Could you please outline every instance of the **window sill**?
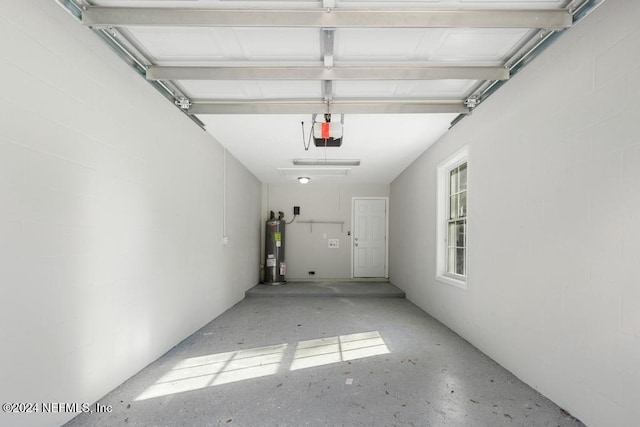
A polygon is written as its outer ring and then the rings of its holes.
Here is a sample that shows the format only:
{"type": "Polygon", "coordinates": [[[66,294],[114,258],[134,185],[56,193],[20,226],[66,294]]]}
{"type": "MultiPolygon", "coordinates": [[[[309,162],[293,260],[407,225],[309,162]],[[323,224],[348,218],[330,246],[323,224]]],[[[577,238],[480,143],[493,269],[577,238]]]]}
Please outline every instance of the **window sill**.
{"type": "Polygon", "coordinates": [[[448,275],[439,275],[435,278],[442,283],[466,290],[468,289],[467,284],[467,280],[448,275]]]}

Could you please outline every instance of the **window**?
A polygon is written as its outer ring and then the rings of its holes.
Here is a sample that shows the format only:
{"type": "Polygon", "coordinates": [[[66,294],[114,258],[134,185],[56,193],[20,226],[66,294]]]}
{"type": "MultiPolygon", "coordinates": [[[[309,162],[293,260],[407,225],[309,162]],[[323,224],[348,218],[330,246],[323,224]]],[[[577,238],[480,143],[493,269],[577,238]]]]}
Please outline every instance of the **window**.
{"type": "Polygon", "coordinates": [[[467,223],[468,151],[466,147],[438,166],[438,246],[437,275],[439,280],[463,288],[467,288],[467,223]]]}
{"type": "Polygon", "coordinates": [[[449,194],[447,232],[447,251],[446,272],[454,275],[466,277],[466,229],[467,197],[467,163],[465,162],[456,167],[449,172],[449,194]]]}

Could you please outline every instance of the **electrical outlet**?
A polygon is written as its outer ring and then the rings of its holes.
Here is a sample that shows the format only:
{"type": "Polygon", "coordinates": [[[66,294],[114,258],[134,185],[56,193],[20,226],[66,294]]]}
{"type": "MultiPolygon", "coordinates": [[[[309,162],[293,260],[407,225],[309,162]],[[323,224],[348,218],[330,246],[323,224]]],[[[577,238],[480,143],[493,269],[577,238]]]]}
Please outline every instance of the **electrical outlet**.
{"type": "Polygon", "coordinates": [[[328,239],[328,247],[331,248],[339,248],[339,239],[328,239]]]}
{"type": "Polygon", "coordinates": [[[300,215],[300,207],[298,206],[294,206],[293,209],[293,214],[296,215],[300,215]]]}

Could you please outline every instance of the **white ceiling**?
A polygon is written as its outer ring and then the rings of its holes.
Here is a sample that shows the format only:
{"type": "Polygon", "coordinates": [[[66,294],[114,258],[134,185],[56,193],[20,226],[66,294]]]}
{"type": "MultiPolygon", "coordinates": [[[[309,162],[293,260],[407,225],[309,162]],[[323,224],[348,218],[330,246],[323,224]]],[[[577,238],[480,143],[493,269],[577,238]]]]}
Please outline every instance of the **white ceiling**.
{"type": "Polygon", "coordinates": [[[468,71],[469,67],[495,67],[507,70],[543,36],[560,29],[534,25],[510,24],[518,19],[517,12],[535,13],[535,19],[544,20],[547,11],[571,14],[571,9],[582,5],[587,0],[411,0],[407,1],[317,0],[247,1],[241,0],[64,0],[91,10],[78,13],[83,21],[106,39],[114,40],[132,56],[148,70],[142,74],[172,93],[168,97],[186,101],[184,111],[203,123],[208,131],[264,183],[294,182],[298,175],[311,175],[312,182],[371,183],[389,183],[421,153],[446,132],[453,120],[469,110],[464,103],[469,98],[482,99],[497,78],[468,71]],[[305,149],[313,113],[323,114],[329,111],[337,118],[342,107],[345,112],[343,146],[305,149]],[[357,17],[344,26],[337,18],[334,27],[305,22],[297,25],[298,11],[324,11],[332,9],[315,19],[331,18],[343,11],[357,11],[357,17]],[[360,159],[361,165],[348,168],[295,167],[291,160],[300,159],[360,159]],[[435,10],[455,15],[448,25],[403,25],[414,15],[435,10]],[[471,11],[483,23],[503,12],[506,25],[456,25],[459,11],[471,11]],[[388,16],[388,28],[374,27],[371,20],[379,19],[372,12],[407,12],[401,17],[388,16]],[[201,22],[207,11],[231,11],[227,21],[201,22]],[[406,77],[402,72],[415,73],[427,67],[443,74],[406,77]],[[175,75],[165,75],[155,78],[152,72],[170,70],[166,67],[180,67],[175,75]],[[246,12],[259,11],[252,22],[245,21],[246,12]],[[326,73],[351,72],[347,77],[326,73]],[[311,77],[303,73],[310,69],[317,74],[311,77]],[[221,69],[229,74],[209,74],[221,69]],[[291,21],[276,24],[283,16],[291,21]],[[197,7],[197,15],[187,13],[197,7]],[[301,122],[306,126],[304,140],[301,122]],[[143,8],[140,16],[135,8],[143,8]]]}
{"type": "Polygon", "coordinates": [[[207,115],[201,116],[208,131],[227,146],[228,150],[261,180],[266,183],[295,182],[298,176],[311,176],[312,182],[389,183],[421,153],[444,133],[455,115],[449,114],[416,115],[410,114],[395,114],[391,115],[346,115],[342,147],[315,147],[313,142],[307,152],[303,146],[301,123],[304,120],[307,139],[311,115],[207,115]],[[292,159],[361,159],[361,166],[348,167],[348,176],[333,176],[334,166],[312,168],[292,165],[292,159]],[[299,169],[299,173],[282,175],[277,168],[299,169]],[[328,177],[326,169],[330,169],[328,177]]]}

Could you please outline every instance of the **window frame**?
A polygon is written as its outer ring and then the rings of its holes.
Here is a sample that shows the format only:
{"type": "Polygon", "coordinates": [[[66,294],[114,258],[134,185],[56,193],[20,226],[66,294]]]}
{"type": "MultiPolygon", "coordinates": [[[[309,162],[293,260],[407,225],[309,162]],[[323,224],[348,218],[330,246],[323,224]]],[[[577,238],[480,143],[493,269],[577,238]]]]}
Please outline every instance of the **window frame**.
{"type": "Polygon", "coordinates": [[[468,248],[468,225],[469,211],[468,207],[469,177],[469,162],[468,147],[465,146],[439,164],[437,168],[437,253],[436,280],[463,289],[468,289],[469,274],[468,261],[469,257],[468,248]],[[465,216],[462,218],[465,222],[465,252],[464,269],[465,275],[447,272],[447,264],[449,245],[449,223],[457,219],[450,219],[450,175],[453,170],[466,163],[467,185],[466,189],[467,197],[465,216]]]}

